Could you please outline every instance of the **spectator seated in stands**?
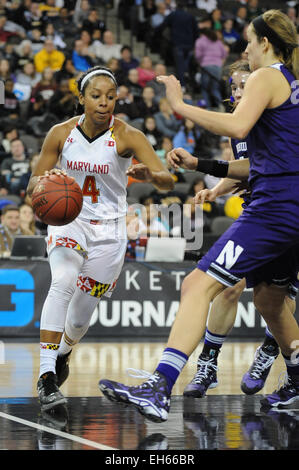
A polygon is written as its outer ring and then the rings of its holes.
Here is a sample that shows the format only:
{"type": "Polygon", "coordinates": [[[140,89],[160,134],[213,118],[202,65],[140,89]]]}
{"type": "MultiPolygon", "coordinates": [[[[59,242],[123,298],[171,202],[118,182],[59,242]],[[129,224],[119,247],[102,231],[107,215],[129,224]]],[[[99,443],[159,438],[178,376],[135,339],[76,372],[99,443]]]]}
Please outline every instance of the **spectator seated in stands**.
{"type": "Polygon", "coordinates": [[[221,23],[222,17],[222,11],[218,8],[216,8],[216,9],[212,11],[211,16],[212,25],[212,29],[217,32],[218,31],[222,31],[222,21],[221,23]]]}
{"type": "Polygon", "coordinates": [[[32,49],[32,44],[30,40],[29,39],[25,39],[15,48],[16,58],[14,65],[16,71],[16,69],[19,71],[23,69],[24,65],[28,63],[33,61],[34,55],[34,53],[32,49]]]}
{"type": "Polygon", "coordinates": [[[189,153],[193,154],[197,146],[197,142],[199,141],[200,137],[200,131],[193,121],[189,120],[190,119],[185,119],[181,127],[173,139],[173,147],[181,147],[188,151],[189,153]]]}
{"type": "Polygon", "coordinates": [[[58,83],[62,80],[65,79],[71,80],[75,76],[77,72],[72,61],[72,57],[66,57],[61,69],[54,74],[54,78],[57,84],[58,83]]]}
{"type": "Polygon", "coordinates": [[[73,21],[72,16],[69,10],[65,6],[61,8],[59,12],[59,16],[58,16],[52,20],[53,22],[54,28],[57,33],[66,41],[71,38],[75,37],[78,31],[77,27],[76,26],[73,21]]]}
{"type": "Polygon", "coordinates": [[[204,10],[208,13],[210,13],[217,8],[217,0],[195,0],[196,9],[197,8],[200,10],[204,10]]]}
{"type": "Polygon", "coordinates": [[[43,47],[39,52],[34,55],[34,61],[37,72],[43,72],[46,68],[50,67],[54,71],[60,70],[64,62],[65,58],[64,54],[56,48],[54,44],[52,39],[46,39],[43,47]]]}
{"type": "Polygon", "coordinates": [[[56,31],[55,30],[53,23],[47,23],[44,30],[44,35],[42,36],[42,40],[44,40],[48,39],[52,40],[54,45],[58,50],[62,50],[66,48],[67,44],[63,41],[63,37],[56,31]]]}
{"type": "Polygon", "coordinates": [[[236,15],[234,19],[234,29],[239,35],[242,34],[243,31],[245,26],[248,22],[247,14],[247,10],[245,6],[240,6],[237,11],[236,15]]]}
{"type": "Polygon", "coordinates": [[[69,82],[66,78],[58,84],[58,88],[53,95],[49,101],[49,111],[57,117],[59,121],[64,121],[74,116],[74,113],[77,101],[76,98],[70,90],[69,87],[69,82]]]}
{"type": "Polygon", "coordinates": [[[101,46],[99,48],[99,53],[97,57],[100,59],[105,63],[107,63],[111,58],[115,58],[120,59],[121,57],[121,53],[122,45],[120,44],[115,43],[114,35],[112,31],[108,30],[106,30],[103,34],[103,42],[101,46]]]}
{"type": "Polygon", "coordinates": [[[39,8],[42,13],[42,14],[46,21],[50,20],[58,16],[60,8],[57,6],[55,0],[45,0],[45,2],[42,2],[39,4],[39,8]]]}
{"type": "Polygon", "coordinates": [[[4,82],[9,79],[15,81],[15,75],[12,71],[9,60],[7,59],[1,59],[0,62],[0,80],[4,82]]]}
{"type": "Polygon", "coordinates": [[[144,56],[141,60],[139,67],[137,67],[139,78],[138,83],[143,87],[145,87],[147,83],[151,80],[154,80],[156,76],[153,67],[152,59],[148,56],[144,56]]]}
{"type": "Polygon", "coordinates": [[[0,257],[6,258],[10,256],[14,239],[16,235],[22,234],[20,227],[20,221],[19,208],[14,205],[5,205],[1,212],[0,238],[0,257]]]}
{"type": "Polygon", "coordinates": [[[172,139],[176,134],[182,122],[176,118],[166,98],[162,98],[160,101],[159,106],[160,111],[154,115],[156,120],[157,128],[162,134],[171,138],[172,139]]]}
{"type": "MultiPolygon", "coordinates": [[[[136,102],[140,101],[142,94],[143,87],[139,84],[139,75],[137,69],[130,69],[128,73],[128,77],[126,81],[125,80],[125,85],[129,88],[134,98],[134,102],[136,103],[136,102]]],[[[165,86],[163,85],[163,86],[165,90],[165,86]]]]}
{"type": "Polygon", "coordinates": [[[112,71],[115,77],[118,84],[119,85],[126,85],[126,75],[121,68],[119,64],[119,59],[113,58],[112,58],[107,62],[106,67],[108,68],[112,71]]]}
{"type": "Polygon", "coordinates": [[[139,116],[144,118],[145,117],[149,115],[153,115],[158,112],[159,112],[159,107],[157,103],[156,105],[155,98],[155,93],[153,88],[149,86],[146,86],[143,88],[141,100],[138,103],[139,116]]]}
{"type": "Polygon", "coordinates": [[[39,8],[39,3],[35,2],[32,2],[27,8],[24,13],[23,20],[23,25],[27,32],[32,30],[35,29],[39,30],[41,32],[43,29],[45,22],[45,18],[44,20],[42,12],[39,8]]]}
{"type": "Polygon", "coordinates": [[[132,69],[136,69],[139,65],[139,60],[135,57],[133,57],[131,47],[127,45],[124,45],[121,49],[121,57],[119,61],[119,63],[120,67],[126,76],[128,76],[128,72],[132,69]]]}
{"type": "Polygon", "coordinates": [[[31,96],[31,91],[38,83],[41,79],[41,74],[36,71],[35,67],[34,62],[28,62],[24,64],[23,69],[17,72],[16,75],[16,86],[17,88],[18,84],[22,85],[26,85],[30,87],[30,94],[31,96]]]}
{"type": "Polygon", "coordinates": [[[229,18],[227,19],[226,19],[224,23],[222,32],[224,41],[229,47],[231,52],[234,52],[234,48],[235,44],[239,41],[240,37],[239,33],[236,32],[233,28],[233,19],[229,18]]]}
{"type": "Polygon", "coordinates": [[[35,54],[39,52],[43,49],[44,45],[44,41],[41,38],[42,34],[42,30],[37,28],[35,28],[30,31],[29,30],[28,37],[30,38],[32,47],[32,50],[34,53],[35,54]]]}
{"type": "Polygon", "coordinates": [[[27,235],[35,235],[40,234],[40,232],[37,228],[35,224],[35,218],[33,210],[31,206],[25,203],[19,207],[20,227],[22,234],[27,235]]]}
{"type": "Polygon", "coordinates": [[[92,36],[88,30],[84,29],[82,29],[80,33],[80,37],[79,39],[83,42],[84,46],[84,47],[87,52],[88,57],[95,63],[96,63],[97,58],[101,57],[100,56],[101,47],[102,43],[99,41],[93,41],[93,40],[92,36]]]}
{"type": "Polygon", "coordinates": [[[154,149],[157,150],[162,140],[162,135],[158,130],[156,126],[156,122],[154,116],[149,115],[145,117],[144,122],[142,128],[142,130],[148,140],[151,144],[154,149]]]}
{"type": "Polygon", "coordinates": [[[28,172],[29,166],[29,160],[26,155],[24,145],[21,139],[16,138],[11,143],[11,157],[4,159],[1,165],[1,174],[6,177],[11,193],[19,195],[20,189],[20,182],[22,175],[28,172]]]}
{"type": "Polygon", "coordinates": [[[10,38],[19,38],[23,39],[26,37],[26,33],[24,28],[16,23],[8,20],[7,16],[1,14],[0,19],[0,45],[4,43],[10,38]]]}
{"type": "Polygon", "coordinates": [[[77,72],[85,72],[86,70],[94,65],[91,57],[89,54],[88,49],[85,45],[82,40],[79,39],[75,41],[75,46],[73,51],[72,52],[72,62],[77,72]]]}
{"type": "Polygon", "coordinates": [[[118,99],[116,103],[114,112],[115,116],[128,122],[135,119],[139,117],[139,113],[136,105],[128,87],[124,85],[118,86],[118,99]]]}
{"type": "Polygon", "coordinates": [[[46,67],[41,74],[41,78],[40,80],[32,90],[31,97],[33,99],[34,99],[39,95],[41,95],[43,99],[44,99],[47,103],[54,94],[57,88],[57,85],[54,76],[54,72],[50,67],[46,67]]]}
{"type": "Polygon", "coordinates": [[[12,118],[13,120],[13,116],[18,115],[20,111],[20,105],[18,100],[14,92],[13,93],[14,84],[13,80],[9,78],[5,80],[4,104],[0,106],[0,116],[2,119],[5,118],[12,118]]]}
{"type": "Polygon", "coordinates": [[[99,30],[101,33],[101,37],[102,37],[107,28],[106,29],[106,25],[104,21],[100,19],[99,14],[97,9],[94,8],[89,11],[87,18],[83,19],[82,25],[82,29],[89,31],[89,32],[91,36],[92,37],[95,30],[99,30]]]}
{"type": "Polygon", "coordinates": [[[73,16],[73,20],[78,29],[81,29],[83,25],[83,21],[88,18],[91,8],[91,6],[88,0],[77,0],[73,16]]]}
{"type": "Polygon", "coordinates": [[[3,137],[2,141],[0,145],[0,165],[4,159],[11,156],[11,142],[14,140],[19,138],[19,134],[18,130],[15,126],[9,125],[7,125],[3,130],[3,137]]]}

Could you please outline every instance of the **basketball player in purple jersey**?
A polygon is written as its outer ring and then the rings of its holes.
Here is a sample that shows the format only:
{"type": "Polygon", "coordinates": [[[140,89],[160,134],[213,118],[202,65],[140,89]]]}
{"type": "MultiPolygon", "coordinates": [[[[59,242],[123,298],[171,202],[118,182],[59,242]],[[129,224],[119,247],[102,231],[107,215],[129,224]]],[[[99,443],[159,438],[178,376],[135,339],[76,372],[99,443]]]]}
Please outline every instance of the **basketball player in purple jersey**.
{"type": "MultiPolygon", "coordinates": [[[[299,237],[299,200],[298,195],[299,173],[299,137],[298,133],[299,111],[298,99],[299,57],[296,28],[289,18],[278,10],[270,10],[253,20],[248,29],[248,44],[246,51],[252,73],[246,83],[242,99],[232,114],[212,112],[194,107],[183,102],[182,90],[178,81],[174,76],[160,77],[160,82],[165,83],[168,100],[175,112],[217,134],[243,139],[250,133],[252,148],[249,161],[221,162],[200,160],[194,161],[194,169],[219,176],[245,180],[249,177],[251,189],[251,202],[241,215],[200,261],[197,268],[185,278],[182,285],[180,306],[171,330],[167,346],[155,371],[142,385],[132,387],[108,380],[100,380],[99,385],[101,390],[109,399],[133,405],[148,418],[157,421],[167,421],[170,404],[171,390],[179,374],[204,333],[210,303],[224,288],[233,286],[246,276],[247,287],[254,287],[254,298],[257,309],[261,313],[280,347],[287,366],[287,381],[281,389],[265,397],[263,404],[270,406],[285,405],[299,399],[299,366],[294,357],[299,340],[299,328],[285,300],[288,285],[291,277],[296,275],[299,237]]],[[[173,150],[173,160],[182,166],[184,152],[173,150]]]]}
{"type": "MultiPolygon", "coordinates": [[[[184,395],[199,398],[204,397],[208,389],[218,386],[217,375],[217,359],[223,344],[234,325],[237,313],[239,299],[246,285],[244,278],[233,287],[229,287],[219,294],[214,300],[209,314],[207,328],[205,333],[203,349],[197,360],[197,370],[192,380],[185,388],[184,395]]],[[[255,394],[263,388],[272,366],[279,353],[279,347],[268,328],[266,328],[265,337],[262,345],[257,348],[253,362],[249,370],[243,377],[241,385],[242,391],[247,394],[255,394]]],[[[234,109],[239,103],[242,97],[245,84],[250,74],[249,63],[244,60],[239,60],[230,66],[231,103],[234,109]]],[[[205,189],[196,194],[195,200],[202,204],[206,201],[215,201],[217,197],[236,191],[236,181],[228,178],[223,178],[211,189],[205,189]]],[[[234,160],[249,158],[251,147],[250,139],[232,139],[231,144],[234,160]]],[[[289,291],[286,300],[289,304],[291,311],[295,311],[295,300],[298,280],[294,279],[289,286],[289,291]]],[[[244,200],[243,209],[250,203],[250,195],[243,192],[241,196],[244,200]]]]}

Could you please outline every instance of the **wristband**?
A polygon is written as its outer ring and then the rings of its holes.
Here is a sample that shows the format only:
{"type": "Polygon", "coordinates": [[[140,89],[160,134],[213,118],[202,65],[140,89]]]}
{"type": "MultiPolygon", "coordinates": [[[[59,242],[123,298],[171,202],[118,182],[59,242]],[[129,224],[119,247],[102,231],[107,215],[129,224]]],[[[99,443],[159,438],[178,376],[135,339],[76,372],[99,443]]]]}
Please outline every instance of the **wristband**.
{"type": "Polygon", "coordinates": [[[212,160],[198,159],[198,162],[196,170],[203,173],[212,175],[212,176],[224,178],[227,177],[229,167],[229,163],[228,161],[216,160],[212,160]]]}

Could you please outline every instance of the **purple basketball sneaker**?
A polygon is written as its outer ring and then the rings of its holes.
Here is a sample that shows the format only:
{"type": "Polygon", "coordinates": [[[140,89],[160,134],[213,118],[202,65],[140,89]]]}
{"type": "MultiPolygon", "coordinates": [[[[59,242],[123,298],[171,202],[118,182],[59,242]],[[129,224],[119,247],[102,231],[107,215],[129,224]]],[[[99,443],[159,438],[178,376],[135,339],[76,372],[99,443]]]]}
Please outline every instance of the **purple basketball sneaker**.
{"type": "Polygon", "coordinates": [[[190,383],[185,387],[183,394],[185,396],[200,398],[204,397],[208,389],[217,387],[218,383],[217,378],[217,362],[214,358],[201,354],[198,359],[197,366],[197,371],[194,377],[190,383]]]}
{"type": "Polygon", "coordinates": [[[286,372],[285,379],[284,383],[281,388],[275,391],[271,394],[265,396],[261,401],[262,406],[267,407],[276,407],[289,405],[298,400],[299,400],[299,375],[293,376],[289,376],[286,372]]]}
{"type": "Polygon", "coordinates": [[[166,379],[163,375],[156,371],[153,375],[142,370],[142,377],[149,379],[147,381],[138,386],[127,386],[121,383],[103,379],[99,381],[99,387],[103,394],[111,401],[116,401],[126,405],[132,405],[136,407],[140,413],[152,421],[157,422],[163,422],[167,420],[170,406],[170,393],[169,393],[166,379]]]}
{"type": "Polygon", "coordinates": [[[254,360],[248,372],[245,373],[242,379],[241,384],[241,389],[245,394],[250,395],[254,394],[261,390],[264,386],[272,365],[277,357],[279,353],[271,355],[262,350],[261,346],[257,348],[255,355],[254,360]]]}

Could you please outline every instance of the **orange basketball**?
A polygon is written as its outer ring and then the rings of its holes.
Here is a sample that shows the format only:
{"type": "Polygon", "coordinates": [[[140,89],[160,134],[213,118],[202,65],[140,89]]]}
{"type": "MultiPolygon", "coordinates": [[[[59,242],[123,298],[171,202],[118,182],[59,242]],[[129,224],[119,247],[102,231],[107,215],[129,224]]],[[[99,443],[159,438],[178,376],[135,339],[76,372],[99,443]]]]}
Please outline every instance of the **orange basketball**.
{"type": "Polygon", "coordinates": [[[35,188],[32,194],[32,205],[34,212],[39,219],[46,224],[50,225],[59,226],[68,224],[74,220],[79,214],[82,208],[83,198],[81,189],[74,179],[67,176],[53,174],[46,178],[42,178],[35,188]]]}

